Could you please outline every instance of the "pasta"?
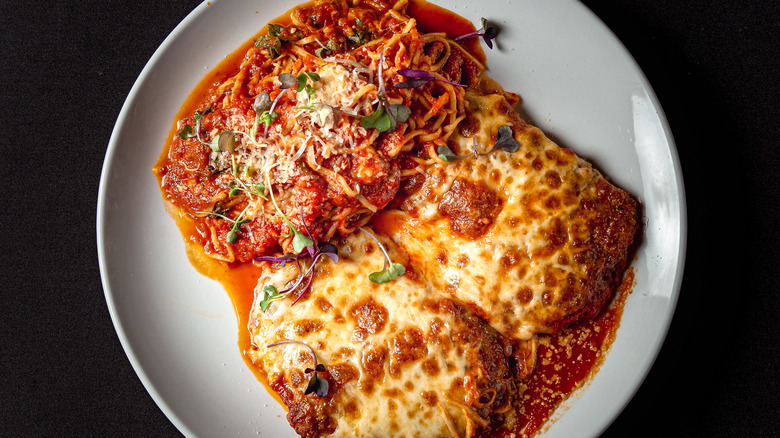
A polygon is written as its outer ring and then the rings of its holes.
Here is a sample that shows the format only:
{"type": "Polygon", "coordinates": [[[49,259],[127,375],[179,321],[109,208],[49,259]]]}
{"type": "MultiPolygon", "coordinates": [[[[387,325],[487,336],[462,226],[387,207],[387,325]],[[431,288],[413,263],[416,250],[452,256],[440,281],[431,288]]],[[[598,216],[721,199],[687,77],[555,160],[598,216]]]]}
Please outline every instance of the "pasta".
{"type": "Polygon", "coordinates": [[[297,231],[319,241],[350,234],[393,200],[404,181],[424,172],[426,166],[439,160],[435,147],[446,143],[466,116],[464,102],[466,86],[476,86],[484,66],[466,49],[441,33],[419,34],[415,20],[404,14],[405,0],[392,5],[381,2],[320,2],[293,11],[289,25],[272,24],[247,52],[237,71],[218,85],[193,114],[179,122],[180,135],[174,138],[167,159],[157,168],[166,197],[193,218],[204,236],[202,242],[209,256],[229,262],[245,262],[255,257],[293,249],[287,219],[297,231]],[[427,72],[436,79],[414,88],[397,88],[406,79],[397,72],[410,70],[427,72]],[[365,121],[380,112],[391,119],[393,130],[366,128],[365,121]],[[269,200],[272,191],[277,205],[269,200]]]}

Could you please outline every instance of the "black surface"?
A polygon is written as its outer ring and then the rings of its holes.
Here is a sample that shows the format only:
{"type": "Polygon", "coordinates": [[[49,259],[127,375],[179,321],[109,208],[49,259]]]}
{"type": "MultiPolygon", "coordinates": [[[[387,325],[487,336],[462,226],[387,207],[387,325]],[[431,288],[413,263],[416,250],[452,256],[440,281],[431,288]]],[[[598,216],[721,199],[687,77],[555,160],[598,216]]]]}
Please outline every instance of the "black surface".
{"type": "MultiPolygon", "coordinates": [[[[114,122],[137,75],[163,39],[199,2],[178,0],[145,4],[67,0],[35,4],[14,0],[0,2],[0,109],[0,172],[2,183],[0,283],[3,293],[0,327],[0,436],[175,436],[179,434],[147,394],[124,354],[108,314],[99,275],[95,237],[96,200],[102,162],[114,122]]],[[[658,360],[631,403],[605,434],[609,437],[648,436],[780,437],[780,289],[778,285],[778,210],[780,151],[779,70],[780,3],[769,0],[750,2],[652,0],[590,1],[585,2],[620,38],[646,73],[664,108],[675,137],[683,167],[689,211],[688,259],[678,309],[658,360]]]]}

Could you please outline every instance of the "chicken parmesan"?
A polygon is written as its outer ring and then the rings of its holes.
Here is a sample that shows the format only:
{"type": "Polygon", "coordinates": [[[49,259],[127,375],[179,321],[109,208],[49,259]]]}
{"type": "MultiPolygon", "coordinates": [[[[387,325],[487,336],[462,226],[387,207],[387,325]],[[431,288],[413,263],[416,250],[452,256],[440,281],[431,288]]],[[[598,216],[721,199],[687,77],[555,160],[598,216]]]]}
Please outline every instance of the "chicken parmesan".
{"type": "Polygon", "coordinates": [[[302,437],[529,437],[537,434],[556,406],[593,373],[610,344],[632,276],[623,277],[640,227],[638,202],[569,149],[561,148],[516,113],[519,98],[488,78],[480,40],[490,46],[498,31],[484,20],[479,31],[460,17],[421,1],[315,0],[268,24],[248,45],[206,77],[183,107],[155,170],[167,205],[181,227],[194,263],[210,267],[201,270],[222,280],[237,303],[241,349],[251,367],[287,408],[289,425],[302,437]]]}

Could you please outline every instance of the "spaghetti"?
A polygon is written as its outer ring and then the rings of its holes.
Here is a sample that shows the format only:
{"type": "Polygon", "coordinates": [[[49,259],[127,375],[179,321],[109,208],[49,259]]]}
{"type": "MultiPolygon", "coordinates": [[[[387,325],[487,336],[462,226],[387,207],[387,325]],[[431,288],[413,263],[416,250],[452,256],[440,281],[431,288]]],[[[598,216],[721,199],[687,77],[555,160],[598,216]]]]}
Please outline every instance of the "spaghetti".
{"type": "Polygon", "coordinates": [[[246,53],[238,70],[206,96],[194,114],[179,122],[179,135],[173,139],[167,156],[156,168],[165,197],[194,221],[207,255],[226,262],[242,262],[277,251],[290,252],[292,235],[285,218],[299,231],[318,241],[349,234],[393,200],[403,184],[423,172],[429,163],[439,161],[436,151],[466,120],[463,85],[477,86],[484,66],[474,55],[443,33],[419,33],[415,19],[405,15],[406,0],[391,4],[381,0],[320,1],[293,10],[288,25],[270,23],[266,31],[246,53]],[[438,79],[412,89],[395,87],[406,79],[397,72],[405,70],[425,71],[438,79]],[[368,121],[383,116],[393,119],[389,127],[372,126],[368,121]],[[273,190],[278,209],[269,202],[269,192],[273,190]],[[391,108],[406,110],[408,117],[396,115],[391,108]]]}

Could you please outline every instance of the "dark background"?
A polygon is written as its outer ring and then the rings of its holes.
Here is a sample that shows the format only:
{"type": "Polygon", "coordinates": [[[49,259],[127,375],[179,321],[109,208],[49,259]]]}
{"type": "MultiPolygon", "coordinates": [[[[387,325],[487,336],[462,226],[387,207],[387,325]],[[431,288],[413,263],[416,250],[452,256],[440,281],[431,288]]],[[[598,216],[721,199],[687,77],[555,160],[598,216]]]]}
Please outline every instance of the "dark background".
{"type": "MultiPolygon", "coordinates": [[[[66,0],[31,3],[18,0],[0,1],[0,166],[2,202],[0,209],[0,287],[2,291],[0,326],[0,436],[175,436],[179,434],[142,387],[121,347],[108,313],[98,271],[95,224],[98,183],[107,143],[122,104],[143,66],[168,34],[199,2],[179,0],[142,4],[113,1],[66,0]]],[[[780,437],[780,316],[778,239],[780,147],[779,77],[780,1],[587,0],[586,4],[612,29],[636,59],[656,91],[673,130],[683,168],[689,212],[688,258],[678,308],[660,356],[634,399],[604,435],[608,437],[640,436],[780,437]]]]}

